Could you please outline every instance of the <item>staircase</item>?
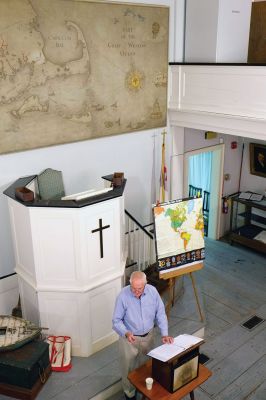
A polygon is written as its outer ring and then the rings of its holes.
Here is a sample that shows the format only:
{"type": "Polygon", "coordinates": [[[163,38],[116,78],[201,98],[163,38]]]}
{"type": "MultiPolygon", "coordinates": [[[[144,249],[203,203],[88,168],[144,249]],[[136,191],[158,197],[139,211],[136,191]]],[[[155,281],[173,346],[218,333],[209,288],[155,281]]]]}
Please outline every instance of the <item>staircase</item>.
{"type": "Polygon", "coordinates": [[[154,222],[144,226],[139,222],[125,209],[126,240],[127,260],[125,272],[125,284],[128,284],[130,275],[134,271],[144,271],[147,277],[147,282],[155,286],[161,295],[168,287],[167,281],[160,279],[159,274],[156,268],[156,259],[154,233],[154,222]]]}

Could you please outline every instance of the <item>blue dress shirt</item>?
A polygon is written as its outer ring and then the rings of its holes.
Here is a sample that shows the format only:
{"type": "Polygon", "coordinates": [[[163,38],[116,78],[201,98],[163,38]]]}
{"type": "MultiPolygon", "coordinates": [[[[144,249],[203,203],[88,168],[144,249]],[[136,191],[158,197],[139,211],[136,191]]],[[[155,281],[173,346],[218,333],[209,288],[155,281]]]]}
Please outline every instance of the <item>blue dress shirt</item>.
{"type": "Polygon", "coordinates": [[[142,335],[148,333],[153,328],[155,324],[159,327],[162,336],[168,336],[168,323],[164,305],[158,292],[152,285],[146,284],[143,292],[140,298],[135,297],[130,286],[124,287],[118,296],[116,302],[112,321],[114,330],[121,336],[124,336],[129,331],[136,335],[142,335]]]}

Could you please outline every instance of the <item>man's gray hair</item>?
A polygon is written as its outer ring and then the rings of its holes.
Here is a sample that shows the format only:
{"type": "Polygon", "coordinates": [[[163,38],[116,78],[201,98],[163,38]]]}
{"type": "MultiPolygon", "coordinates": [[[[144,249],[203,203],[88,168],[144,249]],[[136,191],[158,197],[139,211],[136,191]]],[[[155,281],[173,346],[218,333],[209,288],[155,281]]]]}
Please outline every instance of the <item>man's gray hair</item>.
{"type": "Polygon", "coordinates": [[[136,271],[132,272],[132,273],[130,277],[130,284],[132,284],[132,281],[136,279],[140,279],[144,281],[143,282],[145,285],[147,282],[147,278],[145,273],[141,271],[136,271]]]}

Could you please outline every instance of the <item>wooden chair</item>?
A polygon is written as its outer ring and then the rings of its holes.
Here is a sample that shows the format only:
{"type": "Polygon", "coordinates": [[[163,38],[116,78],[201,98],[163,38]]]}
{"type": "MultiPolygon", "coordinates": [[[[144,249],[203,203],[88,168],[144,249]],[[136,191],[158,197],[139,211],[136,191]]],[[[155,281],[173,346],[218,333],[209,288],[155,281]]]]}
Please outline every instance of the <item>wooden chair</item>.
{"type": "Polygon", "coordinates": [[[203,196],[203,210],[204,228],[204,234],[207,238],[208,234],[208,230],[209,216],[209,210],[210,192],[206,191],[204,191],[203,196]]]}
{"type": "Polygon", "coordinates": [[[192,185],[189,185],[189,197],[202,197],[202,188],[199,188],[192,185]]]}

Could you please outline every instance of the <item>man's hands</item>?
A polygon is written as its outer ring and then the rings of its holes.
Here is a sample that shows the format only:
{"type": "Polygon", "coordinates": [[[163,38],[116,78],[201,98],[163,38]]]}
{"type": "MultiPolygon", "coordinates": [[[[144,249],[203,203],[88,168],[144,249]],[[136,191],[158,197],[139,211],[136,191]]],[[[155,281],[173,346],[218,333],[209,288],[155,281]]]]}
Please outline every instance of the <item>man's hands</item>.
{"type": "MultiPolygon", "coordinates": [[[[129,331],[127,332],[126,332],[125,336],[127,339],[129,343],[134,343],[136,339],[133,333],[129,331]]],[[[165,344],[172,344],[174,341],[173,337],[169,336],[162,336],[162,343],[165,344]]]]}
{"type": "Polygon", "coordinates": [[[129,343],[134,343],[136,339],[135,338],[135,337],[132,332],[128,331],[125,335],[129,343]]]}
{"type": "Polygon", "coordinates": [[[169,336],[162,336],[162,343],[167,344],[165,343],[169,344],[172,344],[174,341],[173,337],[169,336]]]}

